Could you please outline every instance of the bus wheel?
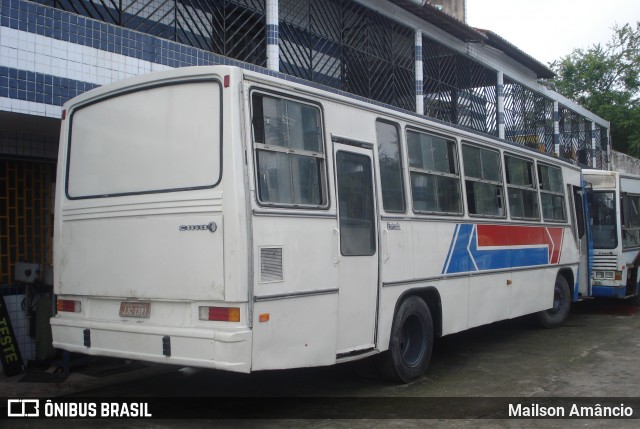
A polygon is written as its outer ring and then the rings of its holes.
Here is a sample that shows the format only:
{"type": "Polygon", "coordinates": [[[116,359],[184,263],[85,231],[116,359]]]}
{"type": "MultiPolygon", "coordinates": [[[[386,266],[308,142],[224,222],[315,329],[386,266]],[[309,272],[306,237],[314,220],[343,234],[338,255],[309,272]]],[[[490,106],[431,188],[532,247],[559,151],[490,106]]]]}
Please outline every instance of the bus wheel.
{"type": "Polygon", "coordinates": [[[537,313],[538,322],[545,328],[553,328],[562,325],[567,318],[568,317],[571,304],[571,295],[569,286],[564,276],[558,275],[555,282],[554,293],[553,307],[547,310],[537,313]]]}
{"type": "Polygon", "coordinates": [[[433,344],[433,324],[429,308],[423,300],[415,296],[411,296],[404,300],[394,315],[390,340],[389,350],[379,356],[378,366],[382,377],[389,381],[407,383],[421,376],[426,370],[431,356],[433,344]]]}

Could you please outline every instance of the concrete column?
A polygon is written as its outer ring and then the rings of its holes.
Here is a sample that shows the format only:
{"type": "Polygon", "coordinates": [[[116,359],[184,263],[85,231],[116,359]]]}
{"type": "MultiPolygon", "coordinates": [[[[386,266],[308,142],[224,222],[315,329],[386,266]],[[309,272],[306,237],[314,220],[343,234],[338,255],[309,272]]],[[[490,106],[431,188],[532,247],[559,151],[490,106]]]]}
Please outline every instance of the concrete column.
{"type": "Polygon", "coordinates": [[[554,150],[554,154],[559,157],[560,155],[560,140],[559,117],[559,103],[556,101],[554,101],[553,108],[553,136],[554,150]]]}
{"type": "Polygon", "coordinates": [[[606,129],[607,137],[607,147],[606,154],[607,152],[606,161],[606,169],[608,170],[612,170],[613,164],[612,166],[611,157],[611,150],[612,144],[611,140],[610,129],[608,128],[606,129]]]}
{"type": "Polygon", "coordinates": [[[422,52],[422,33],[420,30],[416,30],[415,35],[415,82],[416,104],[416,113],[424,115],[424,95],[423,91],[424,75],[422,52]]]}
{"type": "Polygon", "coordinates": [[[592,151],[591,166],[592,168],[596,168],[596,139],[595,134],[596,130],[596,126],[594,122],[591,122],[591,153],[592,151]]]}
{"type": "Polygon", "coordinates": [[[278,11],[279,4],[278,0],[266,0],[266,23],[267,55],[267,69],[275,71],[279,71],[279,24],[278,11]]]}
{"type": "Polygon", "coordinates": [[[505,139],[505,127],[504,104],[504,73],[498,70],[497,75],[497,83],[496,87],[497,95],[497,107],[496,105],[497,113],[498,137],[501,139],[505,139]]]}

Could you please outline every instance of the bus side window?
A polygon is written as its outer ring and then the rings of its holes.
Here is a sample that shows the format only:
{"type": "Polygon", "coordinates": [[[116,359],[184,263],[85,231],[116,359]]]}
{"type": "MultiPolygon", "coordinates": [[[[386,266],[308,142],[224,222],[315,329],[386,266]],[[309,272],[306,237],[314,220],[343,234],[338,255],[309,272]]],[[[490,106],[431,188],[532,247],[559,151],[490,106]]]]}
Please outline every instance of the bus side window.
{"type": "Polygon", "coordinates": [[[462,214],[461,193],[457,153],[455,141],[438,136],[412,130],[406,132],[408,149],[412,198],[414,211],[420,213],[462,214]]]}
{"type": "Polygon", "coordinates": [[[502,172],[499,152],[481,147],[463,144],[462,148],[465,177],[465,187],[467,194],[467,202],[470,215],[500,217],[505,217],[504,208],[503,193],[502,172]]]}
{"type": "Polygon", "coordinates": [[[624,193],[622,196],[621,222],[623,234],[623,247],[627,248],[640,246],[640,195],[633,195],[624,193]]]}
{"type": "Polygon", "coordinates": [[[540,214],[538,204],[538,195],[534,170],[533,161],[527,160],[509,155],[505,155],[504,159],[505,164],[508,198],[510,213],[511,218],[517,219],[536,220],[540,220],[540,214]]]}
{"type": "Polygon", "coordinates": [[[376,124],[376,129],[378,148],[378,155],[380,167],[380,177],[383,203],[383,207],[386,212],[390,212],[405,213],[404,183],[402,171],[403,167],[400,143],[400,138],[397,125],[377,119],[376,124]]]}
{"type": "Polygon", "coordinates": [[[539,188],[540,192],[543,218],[546,221],[567,221],[566,213],[562,172],[560,168],[548,166],[544,164],[538,163],[539,188]]]}
{"type": "Polygon", "coordinates": [[[281,205],[314,208],[326,207],[328,199],[326,194],[325,155],[322,132],[321,111],[317,106],[265,94],[255,93],[252,96],[252,119],[258,193],[259,202],[272,205],[281,205]]]}

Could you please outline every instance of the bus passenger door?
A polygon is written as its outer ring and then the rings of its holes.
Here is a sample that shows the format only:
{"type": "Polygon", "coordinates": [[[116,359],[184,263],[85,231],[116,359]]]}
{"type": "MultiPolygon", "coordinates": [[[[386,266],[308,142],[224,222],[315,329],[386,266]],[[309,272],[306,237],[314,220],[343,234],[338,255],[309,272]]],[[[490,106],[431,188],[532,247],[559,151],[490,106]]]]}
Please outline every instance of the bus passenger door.
{"type": "MultiPolygon", "coordinates": [[[[593,249],[593,244],[591,236],[591,225],[589,212],[588,193],[590,190],[586,185],[581,188],[573,186],[573,195],[576,225],[575,229],[579,244],[579,249],[580,255],[578,273],[578,293],[585,297],[591,296],[591,289],[592,287],[591,280],[593,249]]],[[[573,300],[577,299],[576,295],[573,300]]]]}
{"type": "Polygon", "coordinates": [[[378,241],[376,206],[374,189],[372,148],[364,144],[335,143],[335,163],[338,210],[339,242],[337,247],[339,298],[338,313],[337,350],[338,355],[371,349],[375,346],[375,327],[378,291],[378,241]]]}

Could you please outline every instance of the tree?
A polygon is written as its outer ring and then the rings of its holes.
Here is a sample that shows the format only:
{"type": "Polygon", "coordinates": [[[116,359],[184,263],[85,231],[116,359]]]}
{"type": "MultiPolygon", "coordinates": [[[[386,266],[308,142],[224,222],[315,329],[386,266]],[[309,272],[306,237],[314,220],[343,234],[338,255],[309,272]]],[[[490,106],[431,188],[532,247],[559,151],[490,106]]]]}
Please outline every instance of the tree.
{"type": "Polygon", "coordinates": [[[557,91],[580,104],[597,115],[611,122],[611,136],[613,147],[617,150],[637,157],[640,156],[640,20],[634,25],[614,26],[612,39],[604,46],[597,44],[585,50],[576,48],[568,55],[550,64],[557,76],[554,81],[557,91]]]}

